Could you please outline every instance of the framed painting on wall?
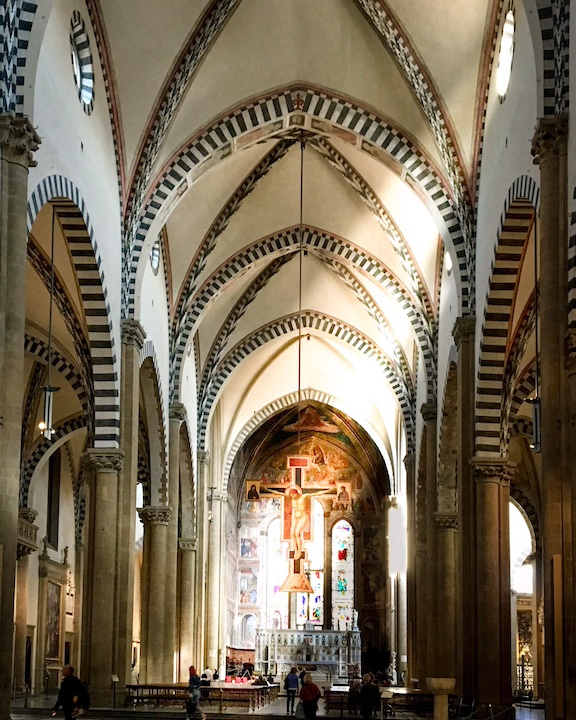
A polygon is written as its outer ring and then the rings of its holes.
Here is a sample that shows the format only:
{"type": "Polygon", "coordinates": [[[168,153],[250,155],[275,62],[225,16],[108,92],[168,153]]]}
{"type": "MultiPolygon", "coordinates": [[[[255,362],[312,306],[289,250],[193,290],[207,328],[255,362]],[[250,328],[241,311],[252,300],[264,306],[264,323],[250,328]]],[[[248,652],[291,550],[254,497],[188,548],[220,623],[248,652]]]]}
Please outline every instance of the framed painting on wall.
{"type": "Polygon", "coordinates": [[[59,659],[60,640],[61,590],[61,586],[55,582],[48,581],[47,590],[46,623],[46,651],[45,655],[46,659],[56,660],[59,659]]]}

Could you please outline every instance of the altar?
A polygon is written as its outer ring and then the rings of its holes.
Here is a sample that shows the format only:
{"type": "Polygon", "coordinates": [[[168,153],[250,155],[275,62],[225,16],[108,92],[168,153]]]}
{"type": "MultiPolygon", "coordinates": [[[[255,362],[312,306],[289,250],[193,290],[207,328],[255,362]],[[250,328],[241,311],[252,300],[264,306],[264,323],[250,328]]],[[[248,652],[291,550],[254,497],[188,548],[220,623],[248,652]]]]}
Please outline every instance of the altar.
{"type": "Polygon", "coordinates": [[[257,670],[274,675],[287,674],[292,666],[302,667],[315,666],[317,672],[332,677],[349,677],[349,666],[361,666],[361,633],[357,630],[344,631],[279,629],[281,630],[258,630],[256,634],[255,663],[257,670]]]}

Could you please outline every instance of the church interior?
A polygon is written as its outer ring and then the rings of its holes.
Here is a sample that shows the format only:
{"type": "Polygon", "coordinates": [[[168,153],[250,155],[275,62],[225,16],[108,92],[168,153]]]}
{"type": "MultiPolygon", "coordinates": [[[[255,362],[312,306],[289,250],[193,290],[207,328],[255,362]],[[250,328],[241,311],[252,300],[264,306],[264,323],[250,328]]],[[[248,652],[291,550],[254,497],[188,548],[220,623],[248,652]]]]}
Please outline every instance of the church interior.
{"type": "Polygon", "coordinates": [[[294,665],[337,680],[371,669],[395,685],[427,687],[446,677],[454,693],[502,709],[524,694],[544,701],[546,720],[576,718],[576,273],[576,166],[569,121],[571,0],[473,0],[3,0],[0,4],[0,646],[0,720],[8,720],[14,693],[40,694],[56,689],[65,663],[89,683],[93,706],[111,706],[134,685],[186,683],[191,665],[231,677],[251,668],[279,679],[294,665]]]}

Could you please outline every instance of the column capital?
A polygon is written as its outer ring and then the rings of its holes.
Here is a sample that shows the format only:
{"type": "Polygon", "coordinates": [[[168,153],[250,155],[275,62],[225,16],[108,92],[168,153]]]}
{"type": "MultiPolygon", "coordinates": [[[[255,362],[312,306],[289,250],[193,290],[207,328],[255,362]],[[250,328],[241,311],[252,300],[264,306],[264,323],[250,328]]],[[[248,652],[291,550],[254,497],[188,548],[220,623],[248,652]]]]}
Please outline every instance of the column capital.
{"type": "Polygon", "coordinates": [[[171,507],[159,506],[155,507],[151,506],[146,506],[137,510],[138,513],[143,523],[154,525],[168,525],[171,512],[171,507]]]}
{"type": "Polygon", "coordinates": [[[185,406],[181,403],[171,403],[169,409],[169,420],[181,423],[186,421],[187,416],[187,411],[185,406]]]}
{"type": "Polygon", "coordinates": [[[181,551],[195,552],[197,549],[197,541],[193,539],[189,538],[178,538],[178,546],[181,551]]]}
{"type": "Polygon", "coordinates": [[[476,484],[485,483],[496,483],[504,486],[508,486],[513,476],[516,465],[505,458],[474,457],[469,460],[476,484]]]}
{"type": "Polygon", "coordinates": [[[138,349],[142,349],[146,336],[146,334],[142,326],[139,321],[131,319],[123,319],[121,322],[121,340],[122,344],[131,345],[135,345],[138,349]]]}
{"type": "Polygon", "coordinates": [[[434,513],[434,519],[435,525],[438,530],[458,530],[458,517],[457,513],[443,512],[439,511],[434,513]]]}
{"type": "Polygon", "coordinates": [[[122,464],[124,456],[124,451],[117,449],[110,449],[88,448],[82,457],[83,466],[87,469],[97,473],[102,472],[112,472],[119,473],[122,468],[122,464]]]}
{"type": "Polygon", "coordinates": [[[31,524],[33,524],[38,514],[38,512],[31,508],[27,507],[19,507],[19,518],[31,524]]]}
{"type": "Polygon", "coordinates": [[[469,315],[467,316],[463,316],[457,317],[452,330],[452,333],[457,349],[465,342],[469,342],[473,340],[475,335],[476,321],[476,316],[469,315]]]}
{"type": "Polygon", "coordinates": [[[415,468],[416,462],[416,457],[415,453],[409,453],[405,455],[403,460],[406,471],[409,472],[415,468]]]}
{"type": "Polygon", "coordinates": [[[420,411],[422,415],[423,419],[426,423],[433,421],[437,419],[437,407],[436,403],[424,403],[421,407],[420,411]]]}
{"type": "Polygon", "coordinates": [[[568,115],[558,114],[560,115],[548,116],[540,118],[534,135],[532,139],[532,148],[531,152],[534,157],[533,164],[540,164],[551,157],[557,157],[561,154],[565,154],[567,150],[568,128],[568,115]]]}
{"type": "Polygon", "coordinates": [[[208,500],[217,501],[223,503],[228,503],[228,495],[218,490],[209,489],[214,491],[208,493],[208,500]]]}
{"type": "Polygon", "coordinates": [[[23,117],[16,117],[8,113],[6,114],[0,114],[0,148],[2,159],[18,164],[26,168],[35,167],[37,163],[33,160],[32,153],[38,149],[41,141],[38,135],[27,118],[23,117]]]}
{"type": "Polygon", "coordinates": [[[209,452],[207,451],[197,451],[197,460],[198,464],[200,464],[207,465],[209,461],[209,452]]]}

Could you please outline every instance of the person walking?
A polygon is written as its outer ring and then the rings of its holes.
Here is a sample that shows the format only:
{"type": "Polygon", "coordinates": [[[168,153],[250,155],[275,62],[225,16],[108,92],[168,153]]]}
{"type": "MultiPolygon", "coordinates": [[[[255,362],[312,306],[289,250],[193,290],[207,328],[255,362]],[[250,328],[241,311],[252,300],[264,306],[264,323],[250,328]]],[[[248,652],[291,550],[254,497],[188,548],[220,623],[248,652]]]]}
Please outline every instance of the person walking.
{"type": "Polygon", "coordinates": [[[313,682],[312,677],[309,673],[306,673],[303,679],[304,684],[300,692],[300,699],[302,703],[304,712],[305,720],[314,720],[316,717],[318,706],[318,701],[321,696],[321,692],[317,685],[313,682]]]}
{"type": "Polygon", "coordinates": [[[85,712],[89,707],[89,696],[86,687],[74,673],[74,667],[68,663],[62,668],[63,679],[61,683],[57,699],[52,712],[53,717],[57,714],[58,709],[62,708],[65,720],[72,720],[85,712]]]}
{"type": "Polygon", "coordinates": [[[286,714],[294,714],[295,710],[294,708],[295,700],[299,685],[299,680],[296,667],[292,667],[289,673],[286,677],[284,686],[287,693],[287,699],[286,714]]]}
{"type": "Polygon", "coordinates": [[[360,707],[363,720],[369,720],[372,716],[373,711],[378,709],[380,704],[380,691],[378,685],[374,684],[371,674],[367,673],[363,675],[363,683],[360,689],[360,707]]]}

